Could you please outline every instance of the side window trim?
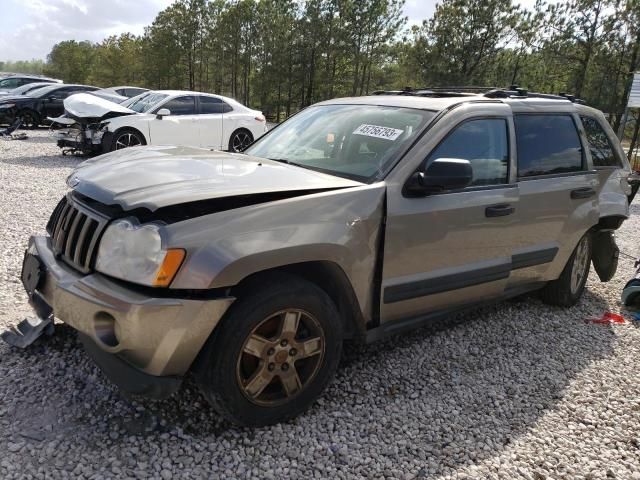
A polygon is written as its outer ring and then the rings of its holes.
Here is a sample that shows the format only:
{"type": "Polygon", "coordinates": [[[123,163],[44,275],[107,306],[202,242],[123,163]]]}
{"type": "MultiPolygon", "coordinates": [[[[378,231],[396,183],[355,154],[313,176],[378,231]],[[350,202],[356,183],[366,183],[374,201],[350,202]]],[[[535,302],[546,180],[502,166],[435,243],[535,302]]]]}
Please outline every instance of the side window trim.
{"type": "Polygon", "coordinates": [[[581,132],[581,124],[577,123],[576,113],[572,112],[554,112],[514,112],[513,116],[514,124],[514,132],[516,135],[516,175],[515,182],[539,179],[561,177],[585,174],[592,172],[588,167],[585,149],[588,147],[585,144],[586,139],[581,132]],[[516,122],[516,118],[524,116],[561,116],[570,117],[573,123],[580,144],[581,162],[581,170],[570,172],[562,172],[558,173],[534,175],[519,176],[519,157],[517,152],[518,148],[517,139],[516,122]]]}
{"type": "Polygon", "coordinates": [[[510,115],[480,115],[466,118],[460,121],[453,126],[448,131],[440,140],[429,152],[426,157],[420,164],[419,169],[425,170],[432,159],[433,154],[458,128],[466,123],[479,120],[502,120],[505,122],[506,132],[507,169],[506,182],[501,184],[481,185],[472,185],[464,188],[433,194],[429,196],[457,193],[508,188],[513,188],[517,186],[512,176],[513,159],[512,136],[515,132],[513,123],[510,115]]]}

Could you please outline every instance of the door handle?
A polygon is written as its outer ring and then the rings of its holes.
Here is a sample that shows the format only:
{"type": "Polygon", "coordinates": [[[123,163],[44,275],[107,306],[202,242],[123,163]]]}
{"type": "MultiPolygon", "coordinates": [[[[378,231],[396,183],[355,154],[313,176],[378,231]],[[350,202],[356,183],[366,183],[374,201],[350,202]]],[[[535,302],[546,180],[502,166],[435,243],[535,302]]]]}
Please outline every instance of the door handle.
{"type": "Polygon", "coordinates": [[[485,217],[500,217],[510,215],[515,212],[515,208],[508,204],[501,205],[491,206],[485,209],[485,217]]]}
{"type": "Polygon", "coordinates": [[[596,195],[596,191],[593,188],[589,187],[583,187],[585,188],[580,188],[572,190],[571,193],[571,198],[574,199],[584,199],[592,197],[596,195]]]}

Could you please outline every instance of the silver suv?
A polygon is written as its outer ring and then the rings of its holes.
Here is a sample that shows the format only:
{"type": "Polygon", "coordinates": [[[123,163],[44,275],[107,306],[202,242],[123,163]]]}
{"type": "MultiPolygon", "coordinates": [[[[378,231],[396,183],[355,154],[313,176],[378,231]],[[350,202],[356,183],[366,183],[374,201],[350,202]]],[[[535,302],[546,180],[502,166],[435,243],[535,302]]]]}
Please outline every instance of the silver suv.
{"type": "Polygon", "coordinates": [[[630,170],[623,151],[602,113],[566,98],[497,89],[481,94],[435,91],[389,92],[379,95],[326,101],[304,109],[238,155],[177,146],[143,147],[114,152],[83,163],[68,179],[70,190],[52,213],[46,236],[30,238],[21,279],[40,318],[54,316],[76,329],[87,351],[109,378],[125,391],[161,398],[176,391],[187,371],[192,371],[207,400],[227,419],[242,425],[262,425],[286,420],[302,412],[318,397],[336,372],[345,339],[370,342],[423,325],[439,317],[538,289],[544,302],[568,308],[583,294],[591,262],[603,282],[615,274],[618,251],[612,234],[629,215],[630,170]]]}

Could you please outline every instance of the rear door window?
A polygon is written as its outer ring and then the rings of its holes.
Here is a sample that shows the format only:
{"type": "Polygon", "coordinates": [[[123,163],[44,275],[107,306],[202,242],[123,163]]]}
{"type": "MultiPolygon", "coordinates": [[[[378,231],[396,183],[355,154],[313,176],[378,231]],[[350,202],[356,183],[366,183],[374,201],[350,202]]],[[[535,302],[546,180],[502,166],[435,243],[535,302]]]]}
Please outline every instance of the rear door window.
{"type": "Polygon", "coordinates": [[[451,158],[468,160],[471,164],[473,172],[472,186],[504,184],[508,182],[508,172],[509,156],[507,123],[505,119],[486,118],[467,121],[456,127],[435,149],[430,156],[430,160],[445,158],[451,158]]]}
{"type": "Polygon", "coordinates": [[[195,96],[181,96],[170,100],[159,108],[165,108],[170,110],[171,115],[196,115],[195,96]]]}
{"type": "Polygon", "coordinates": [[[224,109],[224,102],[218,98],[205,96],[199,96],[200,104],[200,114],[219,114],[223,113],[224,109]]]}
{"type": "Polygon", "coordinates": [[[518,177],[526,177],[574,172],[583,170],[583,161],[582,148],[578,132],[572,116],[568,114],[540,115],[515,115],[514,119],[516,132],[518,159],[518,177]]]}
{"type": "Polygon", "coordinates": [[[594,167],[616,167],[620,165],[615,155],[613,146],[605,131],[597,119],[586,116],[580,116],[584,128],[592,158],[594,167]]]}

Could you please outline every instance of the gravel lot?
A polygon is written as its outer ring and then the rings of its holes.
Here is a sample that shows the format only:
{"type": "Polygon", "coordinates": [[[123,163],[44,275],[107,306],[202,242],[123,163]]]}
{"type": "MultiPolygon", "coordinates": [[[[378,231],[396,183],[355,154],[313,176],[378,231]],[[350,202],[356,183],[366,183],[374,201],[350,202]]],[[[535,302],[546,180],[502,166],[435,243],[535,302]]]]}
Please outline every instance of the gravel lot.
{"type": "MultiPolygon", "coordinates": [[[[190,382],[176,395],[165,402],[133,401],[122,397],[92,364],[77,342],[73,331],[60,324],[54,337],[42,340],[23,352],[0,344],[0,478],[379,478],[640,479],[640,330],[633,324],[610,327],[583,323],[583,318],[601,315],[604,310],[619,311],[619,292],[633,273],[632,261],[623,258],[614,281],[601,285],[592,271],[585,297],[577,307],[569,310],[547,307],[533,296],[518,299],[377,345],[348,348],[336,381],[310,411],[288,424],[255,430],[234,428],[217,417],[190,382]]],[[[0,141],[0,328],[11,325],[30,313],[19,280],[20,261],[29,235],[43,232],[48,216],[65,190],[64,179],[81,159],[62,156],[45,131],[37,131],[27,141],[0,141]]],[[[640,204],[617,236],[623,251],[640,254],[640,204]]]]}

